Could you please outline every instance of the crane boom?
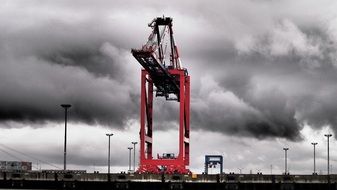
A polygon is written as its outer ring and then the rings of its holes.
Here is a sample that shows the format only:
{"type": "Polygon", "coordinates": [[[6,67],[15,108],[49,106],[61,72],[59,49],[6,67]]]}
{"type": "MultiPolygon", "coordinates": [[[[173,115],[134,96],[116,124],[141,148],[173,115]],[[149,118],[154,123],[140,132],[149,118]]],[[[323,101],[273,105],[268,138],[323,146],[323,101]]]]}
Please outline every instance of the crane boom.
{"type": "MultiPolygon", "coordinates": [[[[166,17],[158,17],[153,20],[149,25],[153,30],[148,39],[148,42],[140,49],[132,49],[131,51],[133,55],[136,59],[150,75],[156,88],[156,96],[164,96],[168,100],[172,100],[169,98],[170,94],[174,94],[177,98],[175,100],[179,101],[180,99],[179,95],[180,89],[179,84],[179,80],[169,72],[169,70],[182,69],[177,47],[174,40],[172,26],[172,18],[166,17]],[[169,60],[167,60],[166,51],[164,51],[168,48],[163,48],[163,44],[167,39],[170,45],[169,60]],[[165,38],[167,32],[169,35],[169,39],[165,38]],[[165,63],[169,62],[169,64],[165,63]]],[[[184,74],[187,75],[187,70],[184,69],[186,73],[184,74]]]]}

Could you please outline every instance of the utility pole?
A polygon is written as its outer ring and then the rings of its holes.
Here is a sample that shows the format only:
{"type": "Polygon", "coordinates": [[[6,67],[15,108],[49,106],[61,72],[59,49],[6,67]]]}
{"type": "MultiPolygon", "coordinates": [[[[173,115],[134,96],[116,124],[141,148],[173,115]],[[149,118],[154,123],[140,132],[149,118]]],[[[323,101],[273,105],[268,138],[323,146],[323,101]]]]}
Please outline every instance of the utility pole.
{"type": "Polygon", "coordinates": [[[316,160],[315,159],[316,155],[315,150],[315,146],[319,143],[316,142],[312,142],[314,143],[310,143],[313,145],[314,149],[314,170],[313,175],[314,175],[318,174],[316,172],[316,160]]]}
{"type": "Polygon", "coordinates": [[[108,141],[108,174],[110,174],[110,137],[114,135],[111,133],[110,134],[106,134],[106,137],[107,135],[109,140],[108,141]]]}
{"type": "Polygon", "coordinates": [[[283,148],[283,149],[285,152],[285,175],[287,175],[287,150],[288,152],[289,148],[283,148]]]}
{"type": "Polygon", "coordinates": [[[61,104],[61,107],[63,107],[65,111],[65,130],[64,145],[64,170],[66,170],[66,153],[67,155],[66,151],[67,137],[67,113],[68,109],[72,106],[69,104],[61,104]]]}
{"type": "Polygon", "coordinates": [[[127,171],[131,172],[131,151],[133,148],[132,147],[128,147],[129,151],[129,170],[127,171]]]}
{"type": "Polygon", "coordinates": [[[133,170],[135,173],[135,168],[136,156],[136,152],[135,154],[136,150],[136,146],[137,142],[131,142],[133,145],[134,146],[133,149],[134,152],[132,153],[134,153],[133,158],[134,158],[133,161],[133,170]]]}
{"type": "Polygon", "coordinates": [[[327,137],[327,173],[328,177],[330,174],[330,170],[329,155],[329,138],[333,135],[331,134],[326,134],[323,136],[327,137]]]}

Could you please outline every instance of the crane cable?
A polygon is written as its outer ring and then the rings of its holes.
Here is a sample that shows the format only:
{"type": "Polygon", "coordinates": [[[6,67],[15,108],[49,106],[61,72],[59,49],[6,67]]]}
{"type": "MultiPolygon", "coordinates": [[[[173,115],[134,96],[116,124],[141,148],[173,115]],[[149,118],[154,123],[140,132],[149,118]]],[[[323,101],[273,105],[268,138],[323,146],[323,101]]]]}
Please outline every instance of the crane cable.
{"type": "MultiPolygon", "coordinates": [[[[6,145],[0,143],[0,146],[2,146],[10,150],[25,156],[32,159],[37,160],[48,165],[58,169],[63,169],[51,163],[40,159],[24,153],[10,147],[6,145]]],[[[21,159],[17,158],[19,157],[14,156],[6,151],[5,151],[2,149],[0,149],[1,151],[5,152],[10,155],[12,155],[12,157],[16,157],[15,158],[20,160],[21,162],[21,159]]]]}

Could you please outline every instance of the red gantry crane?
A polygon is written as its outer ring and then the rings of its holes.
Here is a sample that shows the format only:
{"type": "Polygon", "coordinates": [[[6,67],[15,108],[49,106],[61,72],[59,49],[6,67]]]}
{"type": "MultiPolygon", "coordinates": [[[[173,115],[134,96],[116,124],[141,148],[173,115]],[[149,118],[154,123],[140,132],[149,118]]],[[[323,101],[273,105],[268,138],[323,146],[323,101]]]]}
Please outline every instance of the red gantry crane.
{"type": "Polygon", "coordinates": [[[140,173],[164,173],[171,174],[175,173],[186,174],[190,172],[187,167],[189,163],[190,137],[190,77],[188,74],[187,69],[183,68],[179,56],[178,49],[174,40],[172,26],[172,18],[168,17],[157,17],[149,25],[153,30],[148,39],[147,43],[140,49],[131,49],[132,54],[143,67],[141,74],[141,101],[140,130],[140,161],[138,171],[140,173]],[[153,158],[152,145],[153,147],[153,97],[155,91],[155,97],[165,97],[166,100],[177,101],[179,104],[179,152],[177,156],[170,154],[163,154],[163,156],[157,156],[157,158],[153,158]]]}

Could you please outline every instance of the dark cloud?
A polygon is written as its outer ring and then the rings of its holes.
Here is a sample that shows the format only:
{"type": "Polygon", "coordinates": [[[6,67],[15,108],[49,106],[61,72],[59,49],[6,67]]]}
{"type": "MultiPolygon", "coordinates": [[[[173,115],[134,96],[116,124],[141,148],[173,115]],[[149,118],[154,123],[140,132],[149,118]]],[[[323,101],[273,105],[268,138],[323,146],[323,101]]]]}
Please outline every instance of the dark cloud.
{"type": "MultiPolygon", "coordinates": [[[[15,26],[11,26],[12,22],[8,22],[7,30],[15,30],[11,33],[4,33],[0,47],[1,61],[0,59],[1,97],[0,120],[5,121],[12,120],[30,122],[41,122],[49,120],[61,121],[63,117],[61,103],[69,103],[73,106],[70,110],[70,120],[91,123],[97,123],[122,127],[131,118],[135,118],[138,102],[138,91],[133,90],[135,80],[130,78],[125,74],[138,71],[139,66],[131,67],[129,50],[116,47],[109,42],[109,35],[91,28],[85,30],[80,22],[72,25],[57,22],[51,19],[53,25],[48,22],[38,22],[20,30],[15,26]]],[[[94,23],[86,22],[85,26],[95,25],[94,23]]],[[[15,23],[19,20],[11,20],[15,23]]]]}
{"type": "MultiPolygon", "coordinates": [[[[313,2],[303,3],[264,1],[231,1],[204,3],[159,2],[147,1],[141,4],[136,2],[128,3],[122,1],[106,2],[78,1],[74,2],[58,1],[46,1],[38,6],[36,1],[28,1],[24,4],[10,3],[0,13],[2,17],[0,26],[5,29],[0,35],[0,77],[1,97],[0,118],[3,122],[9,120],[38,122],[47,120],[60,121],[63,117],[59,104],[67,102],[73,104],[70,113],[73,120],[81,122],[102,124],[123,127],[128,120],[138,118],[139,104],[139,65],[131,56],[128,50],[142,46],[151,30],[145,25],[153,18],[163,14],[174,17],[174,27],[184,66],[189,69],[192,81],[191,127],[243,136],[251,136],[259,138],[280,137],[295,140],[301,139],[300,131],[305,123],[315,128],[329,126],[337,130],[336,104],[333,98],[337,95],[336,60],[337,60],[335,19],[331,19],[328,5],[321,6],[308,14],[303,14],[303,4],[309,10],[317,4],[313,2]],[[19,11],[23,5],[26,10],[19,11]],[[320,13],[327,12],[327,16],[320,13]]],[[[161,129],[175,127],[178,114],[177,105],[157,101],[155,107],[155,127],[161,129]]]]}
{"type": "MultiPolygon", "coordinates": [[[[257,35],[252,35],[247,39],[233,40],[235,48],[223,48],[223,54],[208,54],[211,61],[201,58],[200,63],[208,62],[208,67],[202,75],[208,75],[200,85],[199,92],[195,91],[195,101],[192,107],[193,126],[199,127],[231,134],[254,136],[259,138],[272,137],[283,137],[293,140],[301,139],[300,131],[305,123],[317,128],[329,126],[335,129],[335,111],[336,104],[329,98],[336,94],[334,81],[336,81],[335,50],[334,40],[324,28],[317,29],[320,24],[302,27],[302,23],[293,24],[293,21],[277,19],[271,28],[257,35]],[[203,92],[203,88],[208,89],[203,92]]],[[[229,43],[224,43],[224,47],[231,47],[229,43]]]]}
{"type": "Polygon", "coordinates": [[[53,64],[36,58],[32,58],[27,60],[20,60],[20,64],[12,63],[15,68],[1,67],[2,82],[2,96],[0,114],[2,120],[31,121],[56,120],[62,120],[63,116],[63,110],[59,105],[62,103],[70,103],[73,107],[69,110],[70,120],[92,123],[111,124],[121,127],[124,122],[135,113],[136,106],[138,101],[133,93],[132,89],[121,82],[107,77],[96,77],[85,70],[78,67],[70,66],[53,65],[53,64]],[[12,76],[10,78],[6,77],[7,73],[12,76]],[[128,109],[123,108],[128,107],[128,109]]]}

